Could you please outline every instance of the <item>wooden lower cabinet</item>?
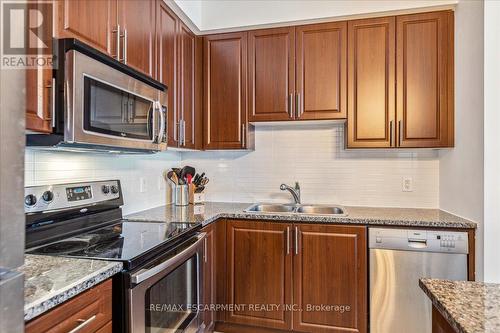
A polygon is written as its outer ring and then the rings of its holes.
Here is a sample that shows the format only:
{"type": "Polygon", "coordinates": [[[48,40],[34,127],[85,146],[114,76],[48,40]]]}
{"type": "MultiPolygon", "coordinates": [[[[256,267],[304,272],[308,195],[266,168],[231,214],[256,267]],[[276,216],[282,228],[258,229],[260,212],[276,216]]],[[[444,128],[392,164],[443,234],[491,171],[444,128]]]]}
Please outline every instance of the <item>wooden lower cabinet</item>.
{"type": "Polygon", "coordinates": [[[112,279],[107,280],[49,311],[45,314],[27,323],[25,329],[25,333],[66,333],[80,326],[79,333],[112,333],[112,279]]]}
{"type": "Polygon", "coordinates": [[[226,317],[226,321],[231,323],[280,329],[291,329],[292,312],[286,309],[286,305],[291,304],[292,258],[290,247],[291,225],[279,223],[238,221],[228,221],[227,228],[227,303],[235,306],[228,311],[226,317]]]}
{"type": "Polygon", "coordinates": [[[456,332],[439,311],[433,306],[432,309],[432,333],[454,333],[456,332]]]}
{"type": "Polygon", "coordinates": [[[367,251],[366,226],[347,226],[246,221],[240,220],[227,220],[227,269],[226,273],[227,285],[227,302],[235,307],[226,314],[225,322],[217,325],[217,329],[226,332],[277,332],[282,331],[305,332],[367,332],[367,251]]]}
{"type": "Polygon", "coordinates": [[[349,226],[306,224],[294,225],[295,245],[293,264],[293,303],[298,307],[293,314],[293,330],[300,332],[367,332],[367,301],[368,297],[367,288],[367,250],[366,227],[362,226],[349,226]]]}

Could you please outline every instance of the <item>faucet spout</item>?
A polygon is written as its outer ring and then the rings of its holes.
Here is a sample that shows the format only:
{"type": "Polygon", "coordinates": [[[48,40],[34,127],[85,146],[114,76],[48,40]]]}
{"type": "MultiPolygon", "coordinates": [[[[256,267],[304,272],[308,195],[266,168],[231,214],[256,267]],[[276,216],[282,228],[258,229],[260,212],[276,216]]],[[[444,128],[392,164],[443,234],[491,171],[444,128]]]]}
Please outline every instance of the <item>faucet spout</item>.
{"type": "Polygon", "coordinates": [[[296,182],[295,185],[295,187],[293,188],[285,184],[281,184],[280,188],[283,192],[284,191],[286,190],[290,192],[294,200],[295,204],[299,204],[301,203],[300,192],[300,187],[298,182],[296,182]]]}

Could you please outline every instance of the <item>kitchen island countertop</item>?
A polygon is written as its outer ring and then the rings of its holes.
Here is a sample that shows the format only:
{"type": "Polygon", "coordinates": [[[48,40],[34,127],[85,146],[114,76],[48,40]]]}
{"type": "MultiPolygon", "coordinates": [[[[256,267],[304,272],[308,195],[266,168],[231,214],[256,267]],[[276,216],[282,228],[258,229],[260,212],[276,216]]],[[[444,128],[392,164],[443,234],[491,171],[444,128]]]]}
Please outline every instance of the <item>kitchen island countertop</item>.
{"type": "Polygon", "coordinates": [[[420,286],[431,300],[433,305],[439,312],[453,329],[458,333],[496,333],[500,332],[500,284],[485,283],[469,281],[456,281],[433,279],[420,279],[420,286]]]}

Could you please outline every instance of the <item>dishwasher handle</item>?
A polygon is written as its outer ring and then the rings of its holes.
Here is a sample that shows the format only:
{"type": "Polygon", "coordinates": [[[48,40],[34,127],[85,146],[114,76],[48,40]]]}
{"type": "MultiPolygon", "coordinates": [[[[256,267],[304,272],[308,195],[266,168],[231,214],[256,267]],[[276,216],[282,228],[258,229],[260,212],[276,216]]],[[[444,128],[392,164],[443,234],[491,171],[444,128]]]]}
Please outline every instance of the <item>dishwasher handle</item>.
{"type": "Polygon", "coordinates": [[[419,239],[408,239],[408,247],[415,249],[423,249],[427,248],[427,240],[419,239]]]}

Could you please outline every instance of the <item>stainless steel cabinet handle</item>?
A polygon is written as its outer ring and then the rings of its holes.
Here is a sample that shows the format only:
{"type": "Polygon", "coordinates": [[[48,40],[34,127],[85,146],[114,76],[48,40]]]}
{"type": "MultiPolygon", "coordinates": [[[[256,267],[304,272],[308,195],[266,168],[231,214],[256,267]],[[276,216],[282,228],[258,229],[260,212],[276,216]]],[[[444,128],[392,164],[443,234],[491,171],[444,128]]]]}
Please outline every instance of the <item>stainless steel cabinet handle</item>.
{"type": "Polygon", "coordinates": [[[289,255],[290,253],[290,227],[287,227],[286,230],[286,254],[289,255]]]}
{"type": "Polygon", "coordinates": [[[402,124],[401,120],[399,120],[398,125],[398,142],[399,140],[398,146],[401,146],[402,138],[402,124]]]}
{"type": "Polygon", "coordinates": [[[184,119],[183,118],[182,122],[183,136],[182,134],[183,142],[183,146],[187,145],[186,144],[186,123],[184,119]]]}
{"type": "Polygon", "coordinates": [[[301,118],[300,117],[302,113],[301,103],[300,98],[300,93],[297,93],[296,96],[296,113],[297,118],[301,118]]]}
{"type": "Polygon", "coordinates": [[[246,144],[246,126],[243,122],[242,127],[242,131],[241,129],[242,137],[242,147],[245,148],[246,144]]]}
{"type": "Polygon", "coordinates": [[[124,54],[123,62],[126,64],[127,64],[128,48],[127,49],[128,43],[128,36],[127,29],[124,29],[124,50],[123,54],[124,54]]]}
{"type": "Polygon", "coordinates": [[[390,147],[392,147],[392,142],[393,136],[392,138],[393,125],[393,121],[391,120],[389,124],[389,139],[390,147]]]}
{"type": "Polygon", "coordinates": [[[206,264],[208,260],[207,258],[208,246],[207,244],[208,240],[206,237],[204,240],[204,261],[206,264]]]}
{"type": "Polygon", "coordinates": [[[96,319],[96,315],[93,315],[93,316],[85,320],[83,319],[78,319],[78,323],[79,322],[81,323],[76,327],[67,333],[75,333],[81,330],[86,326],[96,319]]]}
{"type": "Polygon", "coordinates": [[[293,101],[293,94],[290,93],[288,97],[287,112],[289,114],[290,118],[294,119],[293,118],[293,111],[292,107],[293,101]]]}
{"type": "Polygon", "coordinates": [[[117,25],[117,28],[111,32],[116,33],[116,54],[117,55],[113,56],[116,60],[121,61],[123,60],[121,59],[120,58],[120,40],[122,36],[121,35],[121,29],[120,25],[117,25]]]}
{"type": "Polygon", "coordinates": [[[297,225],[295,228],[295,254],[298,255],[299,253],[299,233],[297,225]]]}

